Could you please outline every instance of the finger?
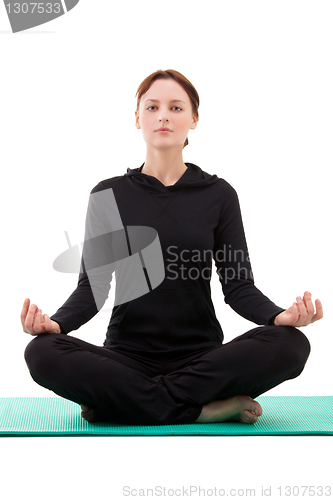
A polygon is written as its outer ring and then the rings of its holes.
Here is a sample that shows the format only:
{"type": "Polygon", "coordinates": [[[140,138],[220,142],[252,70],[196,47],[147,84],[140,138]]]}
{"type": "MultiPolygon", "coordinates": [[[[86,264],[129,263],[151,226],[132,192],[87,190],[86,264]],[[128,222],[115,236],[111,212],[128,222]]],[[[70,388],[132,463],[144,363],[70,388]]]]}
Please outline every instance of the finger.
{"type": "Polygon", "coordinates": [[[298,304],[295,302],[294,301],[292,308],[292,323],[296,325],[298,323],[300,316],[299,307],[298,309],[298,304]]]}
{"type": "Polygon", "coordinates": [[[22,326],[26,334],[27,332],[25,326],[25,321],[26,317],[29,307],[30,303],[30,299],[28,298],[26,298],[23,304],[23,305],[20,317],[22,326]]]}
{"type": "Polygon", "coordinates": [[[51,332],[52,330],[52,323],[50,317],[46,314],[44,314],[43,317],[44,317],[45,325],[45,331],[47,332],[51,332]]]}
{"type": "Polygon", "coordinates": [[[26,316],[25,323],[25,328],[26,328],[28,332],[27,333],[34,335],[33,330],[33,326],[35,315],[37,308],[38,307],[34,304],[31,304],[29,308],[28,312],[26,316]]]}
{"type": "Polygon", "coordinates": [[[41,309],[37,309],[33,326],[33,330],[38,334],[42,332],[43,331],[42,324],[42,313],[41,309]]]}
{"type": "Polygon", "coordinates": [[[314,315],[315,311],[313,303],[311,297],[311,293],[309,292],[305,292],[304,295],[303,300],[305,304],[307,310],[310,317],[310,319],[312,319],[314,315]]]}
{"type": "Polygon", "coordinates": [[[316,313],[313,317],[311,322],[313,323],[314,322],[318,320],[323,318],[323,307],[321,301],[318,299],[317,298],[315,302],[316,308],[316,313]]]}
{"type": "Polygon", "coordinates": [[[296,300],[297,300],[297,304],[299,309],[300,315],[298,323],[297,327],[298,326],[307,326],[310,322],[312,318],[308,313],[307,309],[302,298],[299,295],[296,300]]]}

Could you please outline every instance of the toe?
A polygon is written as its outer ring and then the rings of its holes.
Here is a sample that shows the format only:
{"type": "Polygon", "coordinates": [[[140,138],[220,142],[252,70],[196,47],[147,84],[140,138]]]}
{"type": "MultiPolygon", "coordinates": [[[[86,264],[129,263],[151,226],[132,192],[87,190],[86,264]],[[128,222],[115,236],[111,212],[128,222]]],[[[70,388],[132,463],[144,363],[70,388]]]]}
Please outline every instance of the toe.
{"type": "Polygon", "coordinates": [[[93,419],[92,415],[86,412],[81,412],[81,417],[88,422],[91,422],[93,419]]]}
{"type": "Polygon", "coordinates": [[[251,412],[258,416],[261,416],[262,414],[262,408],[260,404],[258,402],[254,401],[253,402],[253,403],[249,409],[251,412]]]}
{"type": "Polygon", "coordinates": [[[249,424],[253,424],[257,422],[258,418],[258,416],[248,410],[244,410],[242,413],[242,422],[249,424]]]}
{"type": "Polygon", "coordinates": [[[81,417],[85,420],[89,422],[93,421],[95,417],[95,409],[84,405],[81,405],[82,410],[81,413],[81,417]]]}

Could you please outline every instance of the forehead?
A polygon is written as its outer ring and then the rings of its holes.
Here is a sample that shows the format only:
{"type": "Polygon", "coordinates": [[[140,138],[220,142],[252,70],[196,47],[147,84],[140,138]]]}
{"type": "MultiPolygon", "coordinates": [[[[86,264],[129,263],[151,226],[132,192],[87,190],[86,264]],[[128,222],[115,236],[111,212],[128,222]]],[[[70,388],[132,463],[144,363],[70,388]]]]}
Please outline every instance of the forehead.
{"type": "Polygon", "coordinates": [[[161,101],[171,101],[180,100],[186,103],[190,101],[188,95],[184,89],[179,83],[172,79],[160,79],[154,81],[146,93],[142,97],[142,102],[145,102],[151,99],[161,101]]]}

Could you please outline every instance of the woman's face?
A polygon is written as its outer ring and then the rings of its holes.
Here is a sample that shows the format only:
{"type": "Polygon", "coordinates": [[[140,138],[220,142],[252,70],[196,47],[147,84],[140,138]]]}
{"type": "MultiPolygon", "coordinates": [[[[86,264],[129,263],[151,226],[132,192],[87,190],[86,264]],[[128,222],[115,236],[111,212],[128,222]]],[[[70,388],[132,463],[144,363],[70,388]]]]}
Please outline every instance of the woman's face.
{"type": "Polygon", "coordinates": [[[142,97],[140,101],[139,112],[135,112],[137,128],[142,130],[143,137],[146,143],[150,146],[163,149],[177,146],[182,148],[189,131],[196,127],[197,121],[193,113],[190,99],[188,95],[181,85],[173,79],[159,79],[154,81],[146,93],[142,97]],[[170,128],[170,132],[158,132],[158,128],[170,128]]]}

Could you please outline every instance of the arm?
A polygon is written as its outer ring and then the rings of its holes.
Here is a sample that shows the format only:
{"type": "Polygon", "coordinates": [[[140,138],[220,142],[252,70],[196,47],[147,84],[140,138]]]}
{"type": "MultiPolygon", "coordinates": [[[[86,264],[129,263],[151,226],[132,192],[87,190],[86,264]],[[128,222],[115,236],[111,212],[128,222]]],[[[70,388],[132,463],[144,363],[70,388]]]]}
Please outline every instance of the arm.
{"type": "Polygon", "coordinates": [[[238,197],[236,192],[229,184],[225,182],[221,200],[219,223],[215,230],[214,251],[214,256],[216,268],[225,298],[225,302],[231,306],[236,312],[245,318],[259,325],[267,325],[272,324],[276,316],[284,311],[284,309],[276,305],[255,286],[242,220],[238,197]]]}
{"type": "Polygon", "coordinates": [[[78,283],[77,287],[65,302],[50,318],[52,320],[58,323],[62,333],[66,334],[73,330],[77,329],[95,316],[98,311],[93,295],[87,274],[82,271],[79,275],[78,283]]]}
{"type": "Polygon", "coordinates": [[[51,316],[51,320],[57,322],[61,328],[61,332],[66,334],[73,330],[77,329],[95,316],[103,306],[108,296],[114,268],[114,264],[105,264],[112,261],[111,232],[105,212],[106,208],[103,195],[103,186],[100,182],[90,193],[85,225],[85,236],[80,270],[77,287],[63,305],[51,316]]]}
{"type": "Polygon", "coordinates": [[[277,306],[265,296],[255,287],[244,231],[237,193],[230,185],[226,183],[226,190],[221,207],[219,224],[215,232],[215,238],[214,255],[216,267],[225,297],[225,301],[237,312],[242,316],[258,324],[302,327],[323,318],[323,308],[320,299],[315,300],[316,311],[311,299],[311,293],[305,292],[303,298],[297,297],[296,302],[290,308],[286,310],[277,306]]]}

